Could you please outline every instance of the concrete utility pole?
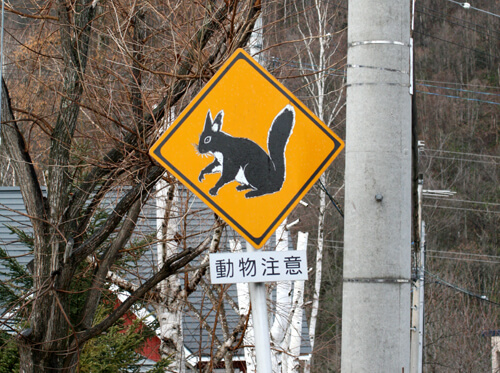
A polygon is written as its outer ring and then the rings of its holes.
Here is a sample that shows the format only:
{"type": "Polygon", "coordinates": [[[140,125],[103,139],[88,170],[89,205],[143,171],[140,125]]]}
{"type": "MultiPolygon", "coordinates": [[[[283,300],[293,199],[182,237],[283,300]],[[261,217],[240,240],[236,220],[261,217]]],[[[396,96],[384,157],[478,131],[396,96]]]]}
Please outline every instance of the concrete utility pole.
{"type": "Polygon", "coordinates": [[[410,355],[411,217],[411,110],[410,81],[410,1],[380,0],[349,0],[349,11],[347,93],[346,176],[342,340],[342,372],[398,373],[409,372],[410,355]]]}

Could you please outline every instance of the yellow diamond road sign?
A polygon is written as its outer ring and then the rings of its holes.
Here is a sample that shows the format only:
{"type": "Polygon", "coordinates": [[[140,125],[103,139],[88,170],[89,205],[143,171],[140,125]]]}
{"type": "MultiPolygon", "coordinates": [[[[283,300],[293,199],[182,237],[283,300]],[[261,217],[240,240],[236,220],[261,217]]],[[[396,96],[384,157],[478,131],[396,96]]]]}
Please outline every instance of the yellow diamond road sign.
{"type": "Polygon", "coordinates": [[[342,149],[344,145],[341,139],[326,126],[289,91],[243,50],[239,49],[228,60],[186,108],[150,150],[150,155],[175,176],[256,248],[261,248],[277,227],[299,202],[342,149]]]}

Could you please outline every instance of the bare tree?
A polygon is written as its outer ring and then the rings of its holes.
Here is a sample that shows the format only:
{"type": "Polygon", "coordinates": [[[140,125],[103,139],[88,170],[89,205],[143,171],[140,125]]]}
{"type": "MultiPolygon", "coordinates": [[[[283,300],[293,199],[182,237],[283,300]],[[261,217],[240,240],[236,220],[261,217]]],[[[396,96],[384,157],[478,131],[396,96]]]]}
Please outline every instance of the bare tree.
{"type": "MultiPolygon", "coordinates": [[[[10,63],[17,68],[2,85],[2,139],[21,190],[34,232],[33,290],[28,327],[18,335],[22,372],[76,371],[79,352],[88,340],[102,333],[122,316],[130,307],[163,280],[173,275],[210,246],[211,234],[200,245],[169,254],[156,273],[141,283],[122,304],[97,325],[93,322],[102,287],[108,273],[132,234],[142,207],[164,171],[149,159],[147,151],[160,129],[159,123],[165,112],[175,105],[181,108],[235,48],[245,46],[260,8],[260,1],[210,1],[204,4],[189,2],[104,2],[78,0],[70,4],[63,1],[48,2],[34,7],[18,2],[9,9],[12,15],[21,15],[32,21],[25,26],[22,39],[12,37],[19,52],[10,63]],[[69,318],[73,282],[87,265],[89,257],[94,258],[91,285],[86,291],[86,301],[76,321],[69,318]],[[111,212],[95,232],[87,230],[104,196],[118,186],[126,186],[111,212]],[[42,136],[37,147],[31,136],[31,130],[42,136]],[[28,35],[34,35],[38,43],[28,43],[28,35]],[[42,149],[42,156],[34,152],[42,149]],[[15,59],[22,54],[25,59],[15,59]]],[[[167,183],[174,181],[167,175],[167,183]]]]}
{"type": "MultiPolygon", "coordinates": [[[[345,103],[343,93],[344,75],[342,71],[337,68],[343,59],[342,46],[342,39],[345,34],[338,11],[341,2],[321,1],[304,1],[295,2],[295,10],[300,20],[297,24],[302,43],[295,43],[297,65],[303,74],[302,78],[305,84],[303,88],[307,93],[308,100],[318,118],[333,128],[338,127],[340,114],[345,103]]],[[[317,221],[317,243],[315,252],[314,279],[314,285],[312,291],[312,300],[309,324],[309,339],[311,347],[314,351],[316,336],[322,278],[325,243],[326,218],[327,208],[334,208],[327,199],[327,187],[330,172],[326,171],[320,178],[319,203],[317,221]]],[[[312,362],[308,359],[305,363],[305,372],[310,372],[312,362]]]]}

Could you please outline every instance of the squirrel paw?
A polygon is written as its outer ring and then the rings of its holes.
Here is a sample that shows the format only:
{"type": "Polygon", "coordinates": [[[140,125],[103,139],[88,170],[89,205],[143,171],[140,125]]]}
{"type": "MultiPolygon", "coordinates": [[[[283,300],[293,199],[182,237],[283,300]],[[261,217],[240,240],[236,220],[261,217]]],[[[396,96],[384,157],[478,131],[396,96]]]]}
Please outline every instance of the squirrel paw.
{"type": "Polygon", "coordinates": [[[209,191],[209,194],[212,196],[217,196],[218,192],[218,189],[214,187],[215,188],[211,188],[209,191]]]}
{"type": "Polygon", "coordinates": [[[204,179],[204,174],[202,173],[201,172],[198,178],[199,182],[202,182],[204,179]]]}
{"type": "Polygon", "coordinates": [[[252,187],[251,186],[246,184],[241,184],[243,185],[238,185],[236,188],[237,191],[242,191],[250,189],[252,189],[252,187]]]}

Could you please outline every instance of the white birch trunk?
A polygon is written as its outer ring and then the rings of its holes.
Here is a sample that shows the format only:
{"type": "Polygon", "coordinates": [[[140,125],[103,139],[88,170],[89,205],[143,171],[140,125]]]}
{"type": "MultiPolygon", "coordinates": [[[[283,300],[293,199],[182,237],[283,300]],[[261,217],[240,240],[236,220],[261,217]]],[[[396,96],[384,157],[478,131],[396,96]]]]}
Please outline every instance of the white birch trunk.
{"type": "MultiPolygon", "coordinates": [[[[180,286],[180,282],[178,276],[171,276],[159,284],[159,289],[162,295],[162,299],[166,299],[165,303],[156,305],[155,309],[160,327],[160,332],[159,337],[161,341],[160,352],[162,358],[169,358],[173,360],[173,363],[169,365],[169,372],[181,373],[185,373],[185,362],[182,323],[183,300],[176,296],[179,292],[180,286]]],[[[178,232],[180,220],[180,202],[177,189],[173,185],[167,186],[165,181],[161,180],[157,185],[157,209],[158,267],[161,267],[166,259],[177,252],[178,246],[175,237],[178,232]]]]}
{"type": "Polygon", "coordinates": [[[259,16],[254,25],[253,31],[250,37],[249,45],[250,53],[256,60],[259,64],[263,65],[264,60],[261,52],[263,47],[263,39],[262,20],[262,16],[259,16]]]}
{"type": "MultiPolygon", "coordinates": [[[[319,48],[316,57],[311,48],[311,45],[305,42],[307,59],[308,64],[317,66],[318,73],[314,77],[314,81],[307,77],[304,79],[310,83],[311,96],[315,97],[315,114],[323,121],[330,123],[336,116],[340,110],[339,106],[341,95],[339,95],[333,109],[328,109],[325,101],[325,97],[328,93],[326,82],[328,71],[329,60],[336,50],[329,52],[327,50],[331,39],[327,29],[330,12],[327,4],[319,0],[314,0],[314,4],[311,10],[316,15],[310,19],[306,17],[306,22],[299,23],[299,30],[304,40],[314,36],[318,36],[319,48]],[[317,29],[316,33],[313,32],[313,24],[317,29]],[[328,110],[329,114],[325,115],[328,110]],[[305,29],[301,26],[304,25],[305,29]]],[[[322,275],[322,266],[324,243],[324,227],[326,207],[326,193],[322,188],[320,191],[320,202],[318,221],[318,238],[316,254],[314,287],[312,297],[312,304],[310,321],[309,326],[309,339],[312,352],[314,352],[315,336],[319,307],[319,296],[321,287],[322,275]]],[[[305,361],[304,373],[310,373],[311,367],[311,359],[305,361]]],[[[325,173],[320,177],[320,182],[326,185],[327,177],[325,173]]]]}
{"type": "MultiPolygon", "coordinates": [[[[252,317],[250,314],[243,341],[244,347],[245,345],[244,351],[247,373],[256,373],[256,365],[255,348],[253,347],[255,342],[253,327],[252,317]]],[[[237,294],[238,298],[239,314],[246,316],[250,310],[250,297],[248,284],[244,283],[237,283],[237,294]]],[[[242,250],[241,243],[236,240],[230,240],[230,247],[232,252],[241,252],[242,250]]]]}
{"type": "MultiPolygon", "coordinates": [[[[283,355],[283,364],[282,373],[298,373],[300,368],[300,354],[302,330],[303,309],[304,301],[304,281],[295,281],[294,285],[290,327],[287,330],[286,335],[287,353],[283,355]]],[[[299,231],[298,238],[297,250],[307,250],[308,237],[308,233],[300,232],[299,231]]]]}
{"type": "MultiPolygon", "coordinates": [[[[274,320],[270,331],[271,345],[274,347],[272,351],[272,362],[273,372],[281,372],[283,349],[282,347],[290,318],[290,314],[292,299],[292,281],[279,281],[276,286],[276,296],[274,320]]],[[[276,239],[276,251],[288,251],[288,233],[286,229],[287,219],[277,228],[275,235],[276,239]]]]}
{"type": "MultiPolygon", "coordinates": [[[[309,338],[311,350],[313,353],[315,342],[315,334],[319,309],[319,298],[321,286],[322,274],[322,266],[324,242],[324,227],[326,204],[326,193],[322,188],[320,191],[320,204],[318,220],[318,232],[316,256],[315,267],[315,279],[312,297],[311,315],[309,325],[309,338]]],[[[305,361],[304,373],[309,373],[311,368],[311,359],[305,361]]],[[[326,177],[324,173],[319,180],[325,185],[326,177]]]]}

